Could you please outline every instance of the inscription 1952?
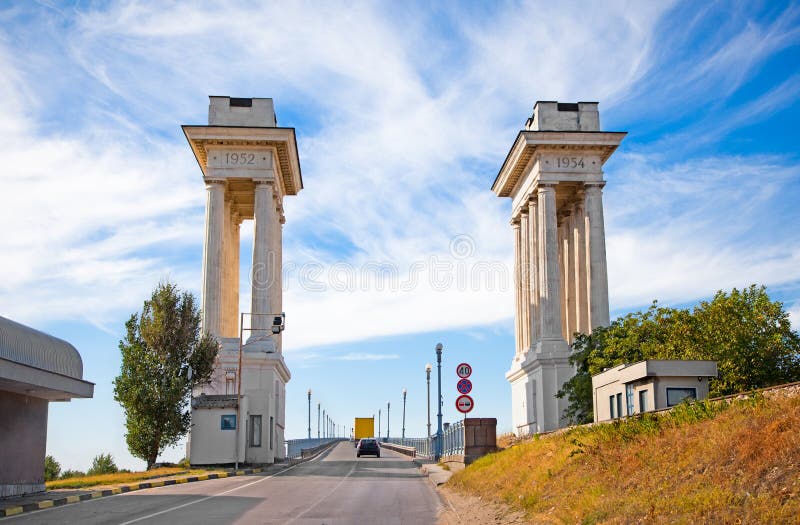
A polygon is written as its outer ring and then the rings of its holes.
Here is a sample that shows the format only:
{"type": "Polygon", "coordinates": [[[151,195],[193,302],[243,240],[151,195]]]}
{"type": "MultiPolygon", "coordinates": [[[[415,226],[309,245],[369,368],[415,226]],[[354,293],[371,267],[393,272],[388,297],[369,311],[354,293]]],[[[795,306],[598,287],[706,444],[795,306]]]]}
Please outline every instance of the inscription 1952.
{"type": "Polygon", "coordinates": [[[254,165],[256,164],[255,157],[255,153],[239,152],[226,152],[224,158],[224,162],[226,165],[235,166],[254,165]]]}

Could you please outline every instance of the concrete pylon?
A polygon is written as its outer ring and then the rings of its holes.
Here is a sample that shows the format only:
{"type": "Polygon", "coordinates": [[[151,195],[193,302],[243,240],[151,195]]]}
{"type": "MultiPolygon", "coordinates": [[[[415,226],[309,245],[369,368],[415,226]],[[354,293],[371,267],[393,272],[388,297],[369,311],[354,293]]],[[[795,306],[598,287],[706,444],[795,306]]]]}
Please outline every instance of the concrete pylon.
{"type": "Polygon", "coordinates": [[[188,125],[182,127],[202,172],[207,190],[206,218],[203,257],[202,328],[220,341],[221,349],[211,383],[193,392],[190,460],[194,464],[247,463],[269,463],[284,456],[285,386],[291,377],[282,355],[281,335],[271,333],[275,317],[282,317],[281,252],[284,196],[296,195],[303,187],[294,128],[278,128],[272,98],[210,97],[208,125],[188,125]],[[239,295],[240,225],[243,220],[255,221],[251,274],[251,309],[245,315],[244,326],[240,326],[239,295]],[[243,421],[228,420],[221,426],[217,409],[226,409],[232,402],[243,421]],[[239,345],[243,346],[241,371],[239,367],[239,345]],[[236,432],[228,432],[232,424],[236,432]]]}
{"type": "Polygon", "coordinates": [[[564,103],[539,101],[535,104],[533,114],[515,140],[491,188],[498,197],[511,197],[515,244],[516,307],[515,320],[516,353],[506,376],[512,387],[512,415],[515,433],[519,435],[553,430],[565,425],[563,414],[567,401],[556,399],[555,394],[575,373],[569,362],[570,345],[576,332],[590,332],[591,328],[609,324],[608,290],[602,194],[604,184],[602,167],[624,138],[626,132],[601,132],[597,102],[564,103]],[[521,235],[522,228],[527,228],[529,235],[521,235]]]}

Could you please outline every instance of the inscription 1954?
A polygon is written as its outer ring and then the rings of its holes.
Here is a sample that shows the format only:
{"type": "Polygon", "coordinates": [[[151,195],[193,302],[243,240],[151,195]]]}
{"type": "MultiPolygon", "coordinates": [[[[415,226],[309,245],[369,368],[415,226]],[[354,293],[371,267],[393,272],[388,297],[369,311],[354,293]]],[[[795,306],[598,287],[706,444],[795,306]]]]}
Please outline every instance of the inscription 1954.
{"type": "Polygon", "coordinates": [[[585,168],[585,163],[583,157],[573,157],[563,156],[556,159],[557,168],[585,168]]]}

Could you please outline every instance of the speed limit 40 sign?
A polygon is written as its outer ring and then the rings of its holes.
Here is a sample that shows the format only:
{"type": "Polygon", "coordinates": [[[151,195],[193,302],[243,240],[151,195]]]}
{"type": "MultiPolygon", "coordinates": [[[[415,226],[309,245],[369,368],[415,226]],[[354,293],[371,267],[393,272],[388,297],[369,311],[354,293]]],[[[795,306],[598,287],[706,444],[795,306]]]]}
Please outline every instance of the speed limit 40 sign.
{"type": "Polygon", "coordinates": [[[459,378],[467,378],[472,374],[472,369],[469,364],[464,362],[459,364],[456,369],[456,372],[459,378]]]}

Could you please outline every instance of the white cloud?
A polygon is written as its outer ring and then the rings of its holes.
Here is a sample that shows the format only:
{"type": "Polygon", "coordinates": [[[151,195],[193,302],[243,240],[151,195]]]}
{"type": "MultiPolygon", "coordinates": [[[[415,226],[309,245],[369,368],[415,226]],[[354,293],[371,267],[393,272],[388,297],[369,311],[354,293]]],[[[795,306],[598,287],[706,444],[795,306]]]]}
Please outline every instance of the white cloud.
{"type": "Polygon", "coordinates": [[[800,166],[784,159],[764,157],[715,157],[673,165],[665,169],[651,167],[646,158],[624,156],[621,164],[606,187],[606,224],[610,290],[613,309],[625,309],[645,305],[654,299],[669,302],[686,302],[711,295],[719,289],[739,288],[753,284],[779,285],[800,280],[800,232],[774,212],[782,205],[782,199],[800,175],[800,166]]]}
{"type": "Polygon", "coordinates": [[[800,302],[797,302],[787,309],[787,314],[788,312],[790,322],[794,331],[800,332],[800,302]]]}
{"type": "Polygon", "coordinates": [[[396,354],[388,354],[366,353],[348,353],[335,358],[336,360],[351,361],[368,361],[391,360],[399,359],[400,356],[396,354]]]}
{"type": "MultiPolygon", "coordinates": [[[[454,264],[484,261],[510,268],[512,242],[506,202],[488,191],[503,156],[536,99],[600,99],[604,112],[616,107],[654,66],[656,27],[671,4],[614,3],[581,7],[581,23],[574,18],[575,5],[510,4],[486,17],[459,4],[451,15],[453,39],[429,29],[437,21],[427,15],[364,4],[343,9],[290,3],[255,10],[250,3],[154,4],[135,2],[82,12],[51,37],[62,55],[11,47],[0,40],[0,97],[13,103],[0,106],[0,125],[9,139],[0,145],[5,164],[0,220],[16,226],[3,236],[1,300],[8,314],[21,320],[86,318],[101,326],[138,307],[154,282],[168,274],[190,289],[198,289],[204,196],[199,171],[177,128],[181,122],[203,123],[207,94],[274,96],[279,120],[287,113],[297,125],[306,190],[286,201],[285,260],[299,268],[318,263],[326,276],[342,261],[358,269],[370,263],[392,262],[404,282],[419,262],[430,268],[431,257],[454,264]],[[452,256],[449,242],[461,233],[474,240],[475,253],[463,261],[452,256]],[[49,70],[64,61],[72,74],[52,77],[49,70]]],[[[717,288],[798,278],[794,236],[779,242],[739,242],[749,220],[761,216],[784,178],[764,185],[760,170],[798,175],[781,160],[720,158],[661,169],[629,153],[610,174],[606,200],[611,296],[616,309],[648,303],[651,298],[676,301],[706,295],[717,288]],[[735,207],[738,220],[726,220],[726,211],[735,207]]],[[[424,272],[415,287],[395,292],[370,288],[343,293],[330,288],[314,292],[302,287],[297,275],[290,277],[284,303],[292,326],[286,333],[287,350],[400,333],[492,324],[506,320],[514,308],[510,288],[464,285],[443,293],[424,272]]],[[[791,31],[779,24],[755,32],[770,40],[759,48],[760,57],[784,45],[791,31]]],[[[716,79],[744,44],[732,43],[701,68],[716,79]]],[[[770,107],[796,90],[794,80],[761,101],[770,107]]],[[[243,289],[242,306],[247,311],[249,297],[243,289]]]]}

